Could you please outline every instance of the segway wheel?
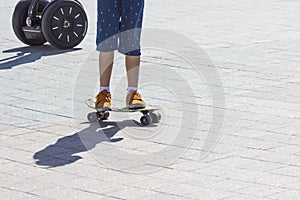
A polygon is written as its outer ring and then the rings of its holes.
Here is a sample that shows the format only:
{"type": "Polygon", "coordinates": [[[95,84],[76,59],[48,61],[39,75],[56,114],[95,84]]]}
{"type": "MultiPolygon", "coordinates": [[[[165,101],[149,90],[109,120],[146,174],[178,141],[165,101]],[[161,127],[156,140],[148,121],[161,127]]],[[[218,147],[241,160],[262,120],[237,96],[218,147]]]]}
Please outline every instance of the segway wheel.
{"type": "Polygon", "coordinates": [[[61,0],[59,1],[55,1],[51,2],[49,6],[47,7],[45,12],[42,18],[42,31],[47,41],[53,46],[60,49],[69,49],[74,47],[78,45],[84,38],[86,34],[88,25],[87,17],[85,12],[81,4],[74,0],[61,0]]]}
{"type": "Polygon", "coordinates": [[[12,24],[13,30],[18,39],[25,44],[32,46],[42,45],[46,42],[45,38],[37,39],[27,39],[22,29],[25,25],[26,27],[26,20],[29,6],[30,6],[31,1],[29,0],[23,0],[18,2],[14,10],[12,18],[12,24]]]}

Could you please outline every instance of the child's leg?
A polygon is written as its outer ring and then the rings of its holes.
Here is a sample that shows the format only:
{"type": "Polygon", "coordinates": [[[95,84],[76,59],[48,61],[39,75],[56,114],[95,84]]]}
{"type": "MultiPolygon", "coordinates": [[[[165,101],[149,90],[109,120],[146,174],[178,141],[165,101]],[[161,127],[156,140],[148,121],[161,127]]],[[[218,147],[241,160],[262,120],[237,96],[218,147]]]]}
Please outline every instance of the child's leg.
{"type": "Polygon", "coordinates": [[[128,87],[131,88],[137,88],[138,86],[139,76],[140,60],[140,56],[126,56],[126,69],[127,73],[128,87]]]}
{"type": "MultiPolygon", "coordinates": [[[[119,4],[120,4],[119,0],[98,0],[98,8],[97,31],[97,40],[96,38],[97,49],[101,52],[99,56],[99,61],[100,83],[100,87],[108,87],[110,82],[110,78],[112,70],[114,55],[114,50],[118,50],[118,40],[119,26],[120,16],[121,12],[119,4]]],[[[104,88],[100,88],[101,92],[104,88]]],[[[109,89],[108,90],[109,93],[109,89]]]]}
{"type": "Polygon", "coordinates": [[[139,75],[140,61],[140,56],[128,56],[127,54],[126,59],[126,67],[128,83],[128,93],[126,99],[126,106],[132,109],[140,108],[144,108],[146,106],[140,94],[140,93],[137,92],[138,88],[139,75]]]}
{"type": "Polygon", "coordinates": [[[99,55],[99,63],[100,81],[100,87],[109,87],[110,83],[110,79],[111,77],[113,64],[114,58],[114,51],[110,51],[112,52],[100,52],[99,55]]]}
{"type": "Polygon", "coordinates": [[[121,53],[126,55],[126,65],[128,84],[128,93],[126,99],[126,106],[133,109],[138,108],[145,108],[145,103],[142,98],[140,94],[137,90],[139,78],[140,58],[141,53],[140,46],[140,40],[142,24],[144,4],[144,0],[122,0],[122,10],[120,28],[120,32],[119,36],[120,38],[120,42],[118,51],[121,53]]]}
{"type": "Polygon", "coordinates": [[[140,56],[141,54],[140,45],[140,41],[142,26],[143,16],[144,4],[144,0],[122,0],[122,7],[121,18],[119,34],[120,41],[118,50],[119,52],[128,56],[140,56]]]}
{"type": "Polygon", "coordinates": [[[121,10],[119,4],[119,0],[98,0],[98,8],[97,31],[97,38],[96,40],[97,48],[100,52],[99,57],[99,62],[100,84],[100,91],[96,97],[96,101],[95,106],[98,111],[103,111],[111,107],[111,97],[109,85],[110,85],[110,79],[111,77],[114,58],[114,50],[118,50],[118,41],[119,25],[121,10]]]}
{"type": "Polygon", "coordinates": [[[100,91],[96,97],[96,99],[95,106],[98,111],[104,111],[110,108],[111,106],[111,97],[109,85],[110,85],[110,79],[112,71],[114,56],[114,51],[110,51],[112,52],[100,52],[99,55],[99,64],[100,84],[100,91]]]}
{"type": "Polygon", "coordinates": [[[99,61],[100,87],[100,91],[96,97],[96,101],[95,106],[98,111],[104,111],[110,108],[111,106],[111,96],[109,87],[113,64],[114,56],[114,51],[110,51],[112,52],[100,52],[99,55],[99,61]]]}

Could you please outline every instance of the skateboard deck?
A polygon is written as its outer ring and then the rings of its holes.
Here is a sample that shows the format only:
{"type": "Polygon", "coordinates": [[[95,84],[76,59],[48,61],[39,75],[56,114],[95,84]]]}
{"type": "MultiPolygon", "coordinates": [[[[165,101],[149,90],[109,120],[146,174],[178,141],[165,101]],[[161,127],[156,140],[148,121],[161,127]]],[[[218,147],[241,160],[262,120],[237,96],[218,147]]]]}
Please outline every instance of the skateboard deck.
{"type": "Polygon", "coordinates": [[[87,117],[90,122],[98,121],[102,121],[108,119],[109,115],[109,112],[141,112],[143,115],[140,119],[141,124],[144,125],[148,125],[154,123],[158,123],[161,118],[161,115],[158,113],[154,113],[154,111],[161,109],[157,107],[147,107],[143,108],[129,109],[128,107],[116,108],[109,108],[100,111],[95,108],[96,99],[87,99],[85,102],[88,107],[96,110],[96,112],[94,113],[89,113],[88,117],[87,117]]]}
{"type": "Polygon", "coordinates": [[[109,108],[105,110],[100,110],[102,111],[97,110],[95,107],[96,100],[94,99],[87,99],[85,102],[87,105],[89,107],[96,110],[96,111],[101,112],[111,111],[114,112],[137,112],[148,111],[150,112],[153,111],[161,109],[157,107],[153,107],[137,108],[133,108],[131,109],[127,107],[117,108],[109,108]]]}

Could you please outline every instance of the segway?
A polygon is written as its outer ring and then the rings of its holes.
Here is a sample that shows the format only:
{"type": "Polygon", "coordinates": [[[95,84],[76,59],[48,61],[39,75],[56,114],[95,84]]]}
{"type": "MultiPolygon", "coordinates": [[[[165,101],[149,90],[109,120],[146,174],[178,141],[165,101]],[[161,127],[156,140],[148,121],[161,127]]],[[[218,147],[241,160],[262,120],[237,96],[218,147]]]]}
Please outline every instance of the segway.
{"type": "Polygon", "coordinates": [[[12,24],[14,32],[18,39],[24,43],[31,46],[42,45],[48,41],[53,46],[59,49],[69,49],[78,45],[84,38],[86,34],[88,26],[87,17],[82,5],[79,1],[75,0],[20,0],[17,4],[14,11],[12,19],[12,24]]]}

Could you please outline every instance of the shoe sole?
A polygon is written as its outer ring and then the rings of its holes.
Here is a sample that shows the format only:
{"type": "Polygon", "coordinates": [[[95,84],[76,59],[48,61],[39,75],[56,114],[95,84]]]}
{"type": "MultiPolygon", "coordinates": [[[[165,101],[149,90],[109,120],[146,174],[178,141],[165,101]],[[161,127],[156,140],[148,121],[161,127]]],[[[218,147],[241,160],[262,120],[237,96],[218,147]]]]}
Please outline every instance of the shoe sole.
{"type": "Polygon", "coordinates": [[[128,105],[127,107],[130,109],[141,109],[146,108],[146,106],[142,104],[136,104],[132,105],[128,105]]]}
{"type": "Polygon", "coordinates": [[[112,110],[111,107],[106,107],[104,108],[96,108],[96,111],[99,112],[111,111],[112,110]]]}

